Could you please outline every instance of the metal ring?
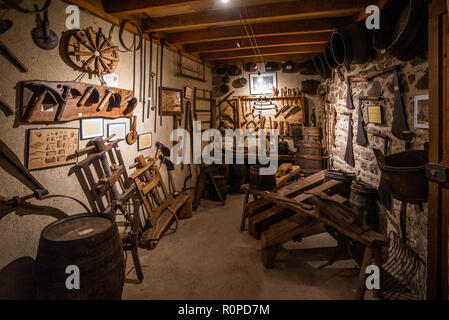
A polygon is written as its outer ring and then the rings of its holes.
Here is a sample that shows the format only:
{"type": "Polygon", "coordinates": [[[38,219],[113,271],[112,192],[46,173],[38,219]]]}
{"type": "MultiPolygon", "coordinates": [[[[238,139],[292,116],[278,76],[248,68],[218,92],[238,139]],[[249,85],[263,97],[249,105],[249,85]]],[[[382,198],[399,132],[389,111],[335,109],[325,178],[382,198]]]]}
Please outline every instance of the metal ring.
{"type": "MultiPolygon", "coordinates": [[[[129,20],[124,20],[120,23],[119,36],[119,41],[121,45],[126,49],[124,50],[118,50],[121,52],[137,51],[141,49],[143,38],[143,33],[140,27],[135,21],[129,20]],[[138,32],[139,38],[139,42],[137,47],[136,48],[135,43],[134,38],[132,44],[129,48],[124,42],[122,36],[123,36],[123,32],[127,23],[129,23],[135,26],[138,32]]],[[[113,31],[116,25],[112,25],[110,30],[109,32],[109,36],[111,36],[113,31]]]]}

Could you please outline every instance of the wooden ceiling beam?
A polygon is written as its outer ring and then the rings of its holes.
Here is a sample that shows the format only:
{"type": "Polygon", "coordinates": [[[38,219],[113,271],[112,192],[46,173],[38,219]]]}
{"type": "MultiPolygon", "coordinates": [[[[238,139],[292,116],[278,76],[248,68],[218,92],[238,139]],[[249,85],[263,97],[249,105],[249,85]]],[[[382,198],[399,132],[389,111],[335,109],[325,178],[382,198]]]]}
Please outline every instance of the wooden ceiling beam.
{"type": "MultiPolygon", "coordinates": [[[[265,62],[284,62],[289,61],[300,62],[313,59],[313,54],[281,54],[279,55],[272,55],[265,59],[264,58],[265,62]]],[[[251,62],[260,63],[260,58],[254,56],[250,57],[238,59],[234,59],[230,61],[226,60],[217,60],[211,61],[211,64],[215,66],[221,66],[225,65],[229,63],[236,64],[243,64],[247,62],[251,62]]]]}
{"type": "Polygon", "coordinates": [[[102,0],[103,6],[105,12],[110,14],[119,16],[133,14],[141,13],[146,11],[150,9],[154,9],[164,7],[173,7],[189,5],[204,2],[204,0],[102,0]]]}
{"type": "Polygon", "coordinates": [[[277,47],[261,48],[256,52],[252,49],[245,49],[233,51],[229,51],[208,53],[201,54],[200,57],[206,61],[218,60],[222,60],[237,59],[246,58],[256,56],[265,56],[285,54],[307,54],[321,52],[324,50],[324,44],[316,44],[314,45],[301,45],[285,46],[277,47]]]}
{"type": "MultiPolygon", "coordinates": [[[[252,31],[256,37],[287,35],[295,34],[326,33],[331,32],[351,22],[351,20],[346,18],[335,18],[333,19],[320,19],[291,21],[268,23],[260,23],[252,25],[252,31]]],[[[167,34],[167,42],[174,44],[183,44],[207,42],[221,40],[240,39],[249,38],[242,24],[237,26],[232,26],[191,31],[185,31],[167,34]]]]}
{"type": "MultiPolygon", "coordinates": [[[[311,19],[354,16],[360,13],[367,5],[372,4],[373,0],[328,0],[324,1],[310,0],[302,0],[300,1],[294,1],[225,9],[204,11],[193,13],[146,19],[142,21],[144,29],[148,31],[172,31],[190,29],[199,29],[213,26],[230,25],[236,25],[241,24],[243,19],[247,23],[258,23],[271,21],[311,19]]],[[[128,1],[124,1],[124,6],[128,6],[128,1]]]]}
{"type": "Polygon", "coordinates": [[[229,51],[252,48],[256,41],[257,48],[272,47],[294,45],[317,44],[325,43],[330,40],[331,33],[329,32],[320,33],[276,36],[270,37],[258,37],[254,43],[254,39],[229,40],[208,42],[192,44],[188,44],[184,46],[185,51],[192,53],[205,53],[212,52],[229,51]],[[241,45],[238,48],[237,42],[241,45]]]}

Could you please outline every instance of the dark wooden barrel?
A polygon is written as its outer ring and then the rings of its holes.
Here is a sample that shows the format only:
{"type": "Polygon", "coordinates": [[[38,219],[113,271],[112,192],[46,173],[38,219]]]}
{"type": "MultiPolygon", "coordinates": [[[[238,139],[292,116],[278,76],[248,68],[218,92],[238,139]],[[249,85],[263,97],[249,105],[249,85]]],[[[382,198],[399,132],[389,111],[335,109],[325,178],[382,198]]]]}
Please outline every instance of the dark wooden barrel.
{"type": "Polygon", "coordinates": [[[298,70],[300,74],[307,75],[313,75],[317,74],[317,70],[315,68],[314,64],[312,60],[308,60],[303,62],[298,63],[298,70]]]}
{"type": "Polygon", "coordinates": [[[334,180],[338,181],[342,183],[344,187],[344,192],[343,190],[342,194],[344,197],[349,198],[351,190],[351,186],[356,177],[355,173],[349,172],[344,172],[340,170],[333,170],[329,169],[324,171],[324,181],[326,182],[330,180],[334,180]]]}
{"type": "Polygon", "coordinates": [[[364,183],[360,181],[353,181],[351,186],[350,201],[353,211],[357,213],[369,226],[375,230],[379,229],[378,228],[378,218],[376,201],[377,199],[377,190],[369,185],[364,183]]]}
{"type": "Polygon", "coordinates": [[[327,43],[326,43],[324,51],[324,56],[327,63],[330,69],[335,69],[338,67],[338,63],[335,60],[330,42],[329,42],[327,43]]]}
{"type": "Polygon", "coordinates": [[[387,2],[382,10],[380,18],[382,26],[379,30],[375,30],[373,34],[373,47],[377,50],[382,52],[385,51],[402,61],[406,61],[424,53],[427,46],[427,42],[428,34],[427,30],[428,24],[428,0],[396,0],[387,2]]]}
{"type": "Polygon", "coordinates": [[[301,81],[301,86],[303,93],[310,94],[316,94],[316,91],[319,85],[320,85],[320,81],[311,79],[307,80],[301,81]]]}
{"type": "Polygon", "coordinates": [[[289,153],[288,142],[284,141],[279,141],[278,144],[278,154],[281,155],[288,155],[289,153]]]}
{"type": "Polygon", "coordinates": [[[107,300],[112,299],[121,299],[125,276],[125,263],[121,240],[116,224],[105,216],[90,214],[78,214],[61,219],[46,226],[41,233],[36,260],[35,282],[37,299],[72,299],[76,300],[93,299],[107,300]],[[79,267],[80,281],[80,289],[68,290],[65,283],[70,274],[66,274],[66,268],[71,265],[79,267]]]}
{"type": "Polygon", "coordinates": [[[260,170],[263,166],[258,165],[254,165],[250,167],[250,171],[249,182],[250,187],[262,190],[273,190],[276,186],[276,174],[270,175],[262,175],[260,174],[260,170]]]}
{"type": "Polygon", "coordinates": [[[295,155],[295,164],[300,166],[302,172],[309,173],[314,173],[319,171],[323,169],[322,160],[322,153],[321,144],[318,142],[304,142],[304,141],[299,144],[298,152],[295,155]]]}
{"type": "Polygon", "coordinates": [[[308,127],[304,126],[302,132],[303,136],[303,140],[304,142],[306,141],[319,142],[320,140],[320,132],[318,127],[308,127]]]}
{"type": "Polygon", "coordinates": [[[243,191],[240,189],[241,185],[245,184],[246,182],[247,172],[246,165],[244,164],[231,164],[233,165],[229,165],[229,191],[234,193],[238,193],[243,191]]]}
{"type": "Polygon", "coordinates": [[[313,56],[313,61],[316,69],[318,73],[323,79],[329,78],[331,71],[326,61],[323,53],[318,53],[313,56]]]}
{"type": "Polygon", "coordinates": [[[345,28],[333,32],[331,39],[331,47],[335,61],[340,65],[362,64],[368,61],[372,52],[372,32],[367,29],[364,22],[352,24],[345,28]]]}

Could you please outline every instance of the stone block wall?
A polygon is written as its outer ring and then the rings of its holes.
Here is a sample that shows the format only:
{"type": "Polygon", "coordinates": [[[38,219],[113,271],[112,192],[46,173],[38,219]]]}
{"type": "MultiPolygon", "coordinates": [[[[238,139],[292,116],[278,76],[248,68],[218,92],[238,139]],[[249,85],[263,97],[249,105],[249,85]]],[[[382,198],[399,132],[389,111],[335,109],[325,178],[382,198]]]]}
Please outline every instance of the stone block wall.
{"type": "MultiPolygon", "coordinates": [[[[337,75],[325,81],[328,88],[327,103],[337,111],[337,122],[335,128],[335,145],[332,149],[331,154],[332,163],[334,168],[357,173],[358,179],[377,188],[380,180],[380,172],[372,148],[384,149],[384,139],[367,134],[369,146],[363,147],[356,144],[358,97],[362,95],[377,96],[383,96],[386,101],[379,103],[371,103],[367,101],[364,105],[379,104],[383,107],[383,125],[368,123],[367,107],[362,108],[366,129],[371,131],[380,132],[392,138],[392,142],[389,149],[389,154],[405,151],[405,146],[404,142],[394,137],[391,133],[394,103],[393,72],[374,78],[368,83],[352,83],[352,90],[353,99],[355,110],[346,109],[347,85],[337,75]],[[354,169],[344,161],[344,157],[347,143],[348,123],[348,116],[340,114],[344,112],[352,112],[353,145],[355,165],[354,169]]],[[[411,149],[424,149],[424,143],[429,140],[428,129],[414,128],[414,96],[428,94],[428,60],[418,57],[406,63],[383,55],[370,62],[362,65],[353,65],[344,72],[345,78],[349,76],[359,76],[391,66],[400,65],[401,70],[399,74],[403,96],[403,101],[409,128],[416,134],[411,149]]],[[[408,204],[407,219],[407,244],[426,262],[427,248],[427,204],[424,204],[424,212],[420,211],[416,205],[408,204]]],[[[400,202],[394,199],[393,210],[380,210],[380,225],[383,225],[382,231],[388,233],[391,229],[400,234],[399,223],[400,202]]],[[[425,298],[425,291],[426,275],[424,269],[420,274],[416,275],[415,280],[420,292],[421,298],[425,298]]]]}

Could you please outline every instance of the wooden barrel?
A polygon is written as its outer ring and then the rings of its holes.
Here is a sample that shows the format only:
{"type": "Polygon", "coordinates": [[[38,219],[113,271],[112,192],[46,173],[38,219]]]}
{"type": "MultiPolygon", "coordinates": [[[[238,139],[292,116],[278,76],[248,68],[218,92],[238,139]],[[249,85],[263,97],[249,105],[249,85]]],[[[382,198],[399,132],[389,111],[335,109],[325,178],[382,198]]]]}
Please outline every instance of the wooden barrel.
{"type": "Polygon", "coordinates": [[[366,28],[365,23],[360,22],[348,26],[343,29],[340,29],[334,32],[331,37],[331,47],[335,61],[340,65],[362,64],[368,62],[371,55],[372,37],[372,32],[366,28]]]}
{"type": "Polygon", "coordinates": [[[284,141],[279,141],[278,144],[278,154],[281,155],[288,155],[289,153],[288,142],[284,141]]]}
{"type": "Polygon", "coordinates": [[[238,193],[243,191],[240,189],[241,185],[245,184],[246,182],[247,171],[246,166],[245,164],[231,164],[233,165],[229,165],[229,191],[231,192],[238,193]]]}
{"type": "Polygon", "coordinates": [[[259,165],[255,165],[250,167],[249,185],[253,188],[263,190],[273,190],[276,186],[276,174],[270,175],[261,175],[259,170],[263,167],[259,165]]]}
{"type": "Polygon", "coordinates": [[[332,170],[328,169],[330,170],[325,170],[324,175],[324,181],[326,182],[330,180],[334,180],[338,181],[342,183],[344,187],[342,194],[344,197],[349,198],[351,189],[352,182],[354,181],[356,177],[355,173],[349,172],[344,172],[340,170],[332,170]]]}
{"type": "Polygon", "coordinates": [[[121,240],[116,224],[105,216],[90,214],[78,214],[61,219],[50,224],[44,228],[41,234],[36,260],[35,282],[37,299],[56,299],[73,300],[99,299],[104,300],[121,298],[125,277],[125,263],[121,240]],[[66,286],[66,280],[73,272],[66,273],[66,267],[71,266],[78,266],[80,288],[69,290],[66,286]]]}
{"type": "Polygon", "coordinates": [[[302,141],[299,146],[298,151],[295,156],[295,164],[300,166],[302,172],[308,173],[312,173],[317,172],[323,169],[322,162],[322,152],[321,145],[318,141],[314,143],[310,141],[306,142],[302,141]]]}
{"type": "Polygon", "coordinates": [[[351,186],[350,201],[353,211],[357,213],[367,224],[375,230],[379,229],[378,228],[378,220],[376,200],[377,200],[377,190],[369,185],[364,183],[360,181],[353,181],[351,186]]]}
{"type": "Polygon", "coordinates": [[[308,127],[304,126],[302,132],[304,141],[314,141],[319,142],[320,140],[320,132],[318,127],[308,127]]]}
{"type": "Polygon", "coordinates": [[[382,27],[378,30],[374,30],[373,41],[373,47],[380,52],[386,51],[391,55],[402,61],[406,61],[411,59],[424,53],[428,42],[428,0],[396,0],[394,1],[388,1],[385,5],[381,13],[380,18],[382,22],[382,27]]]}

